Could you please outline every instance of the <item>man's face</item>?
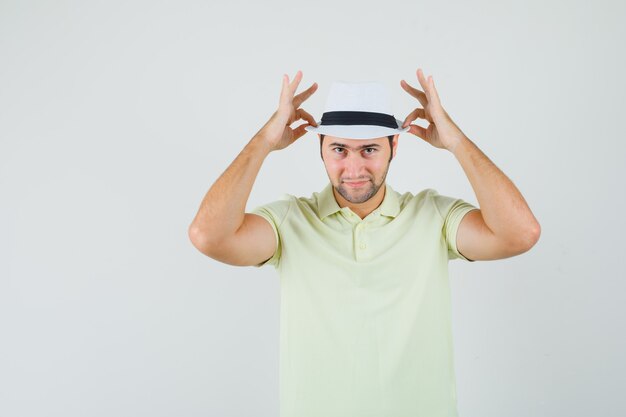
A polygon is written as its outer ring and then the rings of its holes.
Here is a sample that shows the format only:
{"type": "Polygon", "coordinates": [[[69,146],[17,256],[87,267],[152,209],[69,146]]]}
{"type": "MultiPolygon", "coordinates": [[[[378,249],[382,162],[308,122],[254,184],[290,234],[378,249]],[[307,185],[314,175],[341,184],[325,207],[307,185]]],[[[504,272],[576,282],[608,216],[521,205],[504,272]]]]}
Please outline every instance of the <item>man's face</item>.
{"type": "MultiPolygon", "coordinates": [[[[376,194],[385,181],[390,163],[391,150],[389,144],[389,139],[385,137],[363,140],[338,138],[326,135],[322,145],[322,156],[328,176],[335,189],[343,198],[352,203],[358,204],[366,201],[376,194]]],[[[393,156],[395,157],[398,135],[393,137],[393,156]]]]}

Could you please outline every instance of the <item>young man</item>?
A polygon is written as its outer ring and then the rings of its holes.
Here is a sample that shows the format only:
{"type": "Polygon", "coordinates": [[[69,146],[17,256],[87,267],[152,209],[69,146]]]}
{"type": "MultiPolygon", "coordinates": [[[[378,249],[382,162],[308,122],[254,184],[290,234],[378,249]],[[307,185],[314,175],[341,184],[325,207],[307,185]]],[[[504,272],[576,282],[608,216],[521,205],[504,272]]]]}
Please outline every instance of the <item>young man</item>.
{"type": "Polygon", "coordinates": [[[426,79],[420,69],[416,72],[423,91],[401,82],[401,86],[422,104],[401,121],[391,116],[389,96],[380,83],[333,83],[321,124],[299,106],[318,89],[316,84],[294,97],[303,74],[299,71],[291,84],[285,74],[278,109],[210,189],[189,229],[190,240],[202,253],[230,265],[273,265],[280,274],[281,289],[280,416],[285,417],[317,417],[410,416],[449,417],[457,415],[448,275],[448,260],[458,258],[469,261],[501,259],[527,252],[539,240],[540,226],[514,184],[461,132],[441,106],[432,78],[426,79]],[[481,209],[460,199],[439,195],[433,188],[415,194],[395,192],[385,181],[390,162],[397,151],[398,135],[403,132],[414,134],[432,145],[450,151],[461,164],[475,192],[481,209]],[[322,191],[308,198],[291,196],[245,212],[246,202],[263,160],[272,151],[284,149],[308,131],[319,133],[321,155],[330,181],[322,191]],[[429,121],[428,129],[410,123],[418,117],[429,121]],[[290,125],[300,118],[307,122],[292,130],[290,125]]]}

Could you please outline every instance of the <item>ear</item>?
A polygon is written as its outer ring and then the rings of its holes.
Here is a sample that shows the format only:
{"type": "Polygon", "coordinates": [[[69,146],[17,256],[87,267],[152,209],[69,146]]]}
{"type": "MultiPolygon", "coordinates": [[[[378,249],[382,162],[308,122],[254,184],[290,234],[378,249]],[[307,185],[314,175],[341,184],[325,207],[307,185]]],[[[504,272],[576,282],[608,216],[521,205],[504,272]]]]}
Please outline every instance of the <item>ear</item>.
{"type": "Polygon", "coordinates": [[[400,134],[396,134],[393,139],[392,142],[393,159],[394,158],[395,158],[397,150],[399,135],[400,134]]]}

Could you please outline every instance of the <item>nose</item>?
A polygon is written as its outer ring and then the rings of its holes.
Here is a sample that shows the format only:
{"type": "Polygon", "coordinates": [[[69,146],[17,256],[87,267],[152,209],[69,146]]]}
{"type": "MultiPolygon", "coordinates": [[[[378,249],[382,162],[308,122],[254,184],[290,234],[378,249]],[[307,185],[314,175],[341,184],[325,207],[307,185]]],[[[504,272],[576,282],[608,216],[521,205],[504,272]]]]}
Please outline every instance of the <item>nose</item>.
{"type": "Polygon", "coordinates": [[[351,154],[353,155],[348,155],[344,160],[344,178],[350,180],[365,179],[369,178],[364,168],[365,164],[362,157],[357,153],[351,154]]]}

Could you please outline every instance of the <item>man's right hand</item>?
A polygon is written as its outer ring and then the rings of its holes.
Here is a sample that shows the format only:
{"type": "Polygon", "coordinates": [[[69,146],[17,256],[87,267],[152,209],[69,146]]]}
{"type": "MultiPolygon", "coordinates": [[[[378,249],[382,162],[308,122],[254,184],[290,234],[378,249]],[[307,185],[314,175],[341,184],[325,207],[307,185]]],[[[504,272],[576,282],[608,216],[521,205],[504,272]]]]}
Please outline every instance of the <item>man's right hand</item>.
{"type": "Polygon", "coordinates": [[[287,74],[283,75],[282,89],[280,97],[278,110],[272,115],[270,119],[261,129],[258,134],[268,145],[272,151],[282,149],[290,145],[296,140],[306,133],[305,126],[317,126],[317,124],[312,116],[303,109],[299,108],[301,104],[313,94],[317,89],[317,83],[313,83],[308,89],[293,97],[302,78],[302,72],[298,71],[292,82],[290,84],[287,74]],[[309,122],[302,124],[294,129],[289,126],[300,118],[309,122]]]}

